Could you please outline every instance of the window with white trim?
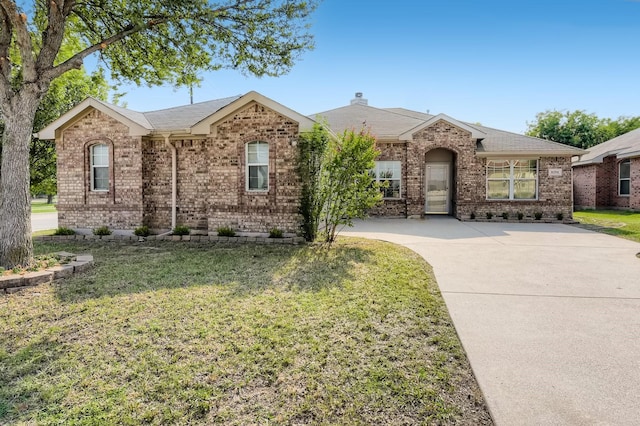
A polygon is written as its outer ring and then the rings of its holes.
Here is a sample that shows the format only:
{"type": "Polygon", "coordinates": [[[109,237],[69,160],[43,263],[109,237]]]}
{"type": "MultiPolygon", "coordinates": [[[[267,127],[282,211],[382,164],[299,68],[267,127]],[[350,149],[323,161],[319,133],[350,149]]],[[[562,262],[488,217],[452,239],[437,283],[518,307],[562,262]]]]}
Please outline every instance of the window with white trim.
{"type": "Polygon", "coordinates": [[[247,190],[252,191],[268,191],[269,159],[269,144],[265,142],[251,142],[246,144],[246,162],[247,166],[246,173],[247,190]]]}
{"type": "Polygon", "coordinates": [[[401,161],[375,161],[375,169],[372,169],[371,173],[376,182],[381,183],[388,182],[388,185],[382,189],[384,199],[385,198],[401,198],[401,161]]]}
{"type": "Polygon", "coordinates": [[[630,176],[630,166],[631,162],[630,159],[620,161],[619,166],[619,195],[624,196],[630,196],[630,182],[631,184],[630,176]]]}
{"type": "Polygon", "coordinates": [[[91,179],[91,191],[108,191],[109,187],[109,152],[107,144],[97,144],[90,147],[90,157],[91,179]]]}
{"type": "Polygon", "coordinates": [[[486,197],[490,200],[533,200],[537,199],[538,176],[538,161],[527,159],[497,159],[487,161],[487,174],[486,197]]]}

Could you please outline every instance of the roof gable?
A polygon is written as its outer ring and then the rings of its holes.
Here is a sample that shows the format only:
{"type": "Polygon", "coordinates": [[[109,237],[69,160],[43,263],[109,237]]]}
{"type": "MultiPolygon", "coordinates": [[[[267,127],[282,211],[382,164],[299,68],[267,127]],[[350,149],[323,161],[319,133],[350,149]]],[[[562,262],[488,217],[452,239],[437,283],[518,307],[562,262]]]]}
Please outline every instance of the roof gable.
{"type": "Polygon", "coordinates": [[[149,134],[152,130],[152,126],[142,113],[130,110],[120,107],[89,97],[38,132],[37,137],[46,140],[51,140],[55,139],[59,131],[86,115],[91,108],[99,111],[126,125],[129,129],[129,136],[140,136],[149,134]]]}
{"type": "Polygon", "coordinates": [[[240,109],[252,102],[260,104],[298,123],[300,132],[310,131],[315,121],[290,109],[254,91],[252,91],[236,99],[214,113],[202,119],[191,127],[191,134],[209,134],[211,131],[211,126],[222,121],[240,109]]]}
{"type": "Polygon", "coordinates": [[[468,131],[473,139],[481,139],[487,135],[483,132],[463,122],[457,120],[444,114],[439,114],[430,118],[429,118],[421,124],[414,128],[400,135],[400,139],[405,140],[412,140],[414,134],[422,130],[435,124],[440,121],[444,121],[462,129],[468,131]]]}

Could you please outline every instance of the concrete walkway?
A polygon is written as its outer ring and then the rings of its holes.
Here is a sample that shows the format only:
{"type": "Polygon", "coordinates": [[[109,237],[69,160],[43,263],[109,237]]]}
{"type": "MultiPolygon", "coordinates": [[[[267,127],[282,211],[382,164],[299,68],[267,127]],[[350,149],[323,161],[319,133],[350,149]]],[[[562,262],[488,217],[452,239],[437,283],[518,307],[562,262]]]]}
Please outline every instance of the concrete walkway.
{"type": "Polygon", "coordinates": [[[373,219],[358,223],[343,234],[391,241],[406,246],[420,254],[433,266],[439,286],[491,412],[497,425],[640,425],[640,257],[640,244],[566,225],[547,224],[483,223],[460,222],[448,217],[431,217],[425,220],[373,219]]]}

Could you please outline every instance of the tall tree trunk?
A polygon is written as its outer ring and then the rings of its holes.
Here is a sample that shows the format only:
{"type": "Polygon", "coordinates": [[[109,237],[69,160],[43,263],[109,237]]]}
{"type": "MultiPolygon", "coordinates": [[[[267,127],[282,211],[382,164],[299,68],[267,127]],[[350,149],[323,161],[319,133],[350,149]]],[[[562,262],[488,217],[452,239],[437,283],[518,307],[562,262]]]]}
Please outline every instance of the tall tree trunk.
{"type": "Polygon", "coordinates": [[[10,104],[3,107],[3,116],[5,120],[5,128],[2,145],[2,161],[0,172],[0,265],[6,269],[21,265],[27,265],[33,261],[33,247],[31,234],[30,199],[29,182],[30,178],[29,169],[29,149],[35,114],[39,101],[39,95],[36,91],[22,90],[12,97],[10,104]]]}

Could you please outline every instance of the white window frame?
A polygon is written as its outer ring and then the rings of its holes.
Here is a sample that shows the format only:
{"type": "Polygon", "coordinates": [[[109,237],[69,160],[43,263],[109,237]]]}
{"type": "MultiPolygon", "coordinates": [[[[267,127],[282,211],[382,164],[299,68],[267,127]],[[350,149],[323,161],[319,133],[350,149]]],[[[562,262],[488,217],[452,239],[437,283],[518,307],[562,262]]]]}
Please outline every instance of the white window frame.
{"type": "Polygon", "coordinates": [[[109,192],[109,146],[104,143],[99,143],[91,146],[89,154],[90,156],[90,179],[91,191],[96,192],[109,192]],[[107,181],[106,188],[96,188],[96,182],[95,175],[97,169],[106,169],[107,181]],[[104,156],[107,164],[95,164],[95,159],[96,157],[95,152],[97,148],[104,148],[106,152],[105,152],[104,156]]]}
{"type": "Polygon", "coordinates": [[[374,180],[378,183],[382,183],[388,181],[398,181],[398,197],[390,196],[386,196],[386,191],[390,188],[382,188],[383,198],[386,199],[402,199],[402,168],[401,161],[376,161],[374,169],[372,169],[373,175],[374,180]],[[391,165],[391,171],[398,171],[398,176],[396,177],[394,173],[392,176],[381,176],[385,172],[390,170],[389,165],[391,165]]]}
{"type": "Polygon", "coordinates": [[[486,199],[493,201],[537,201],[539,197],[539,160],[532,158],[503,159],[495,158],[488,158],[486,166],[486,199]],[[515,198],[515,187],[517,181],[535,181],[535,198],[515,198]],[[536,161],[535,178],[517,178],[515,168],[517,162],[522,161],[526,162],[531,161],[536,161]],[[495,182],[498,181],[508,182],[509,187],[508,192],[508,198],[491,198],[489,191],[489,182],[495,182]],[[496,162],[509,162],[509,175],[501,178],[490,178],[489,175],[490,163],[495,161],[496,162]]]}
{"type": "Polygon", "coordinates": [[[252,192],[268,192],[269,188],[269,143],[261,141],[254,141],[246,143],[245,148],[246,168],[245,172],[246,182],[246,190],[252,192]],[[266,167],[266,188],[250,188],[250,171],[252,167],[266,167]],[[258,150],[257,151],[257,156],[260,157],[260,148],[266,149],[266,161],[262,161],[250,162],[249,151],[251,146],[256,146],[258,150]]]}
{"type": "Polygon", "coordinates": [[[629,197],[631,192],[631,159],[626,159],[621,161],[618,165],[618,195],[624,197],[629,197]],[[629,176],[622,178],[622,168],[623,164],[628,164],[629,176]],[[628,181],[629,183],[628,188],[629,192],[625,194],[622,193],[622,181],[628,181]]]}

